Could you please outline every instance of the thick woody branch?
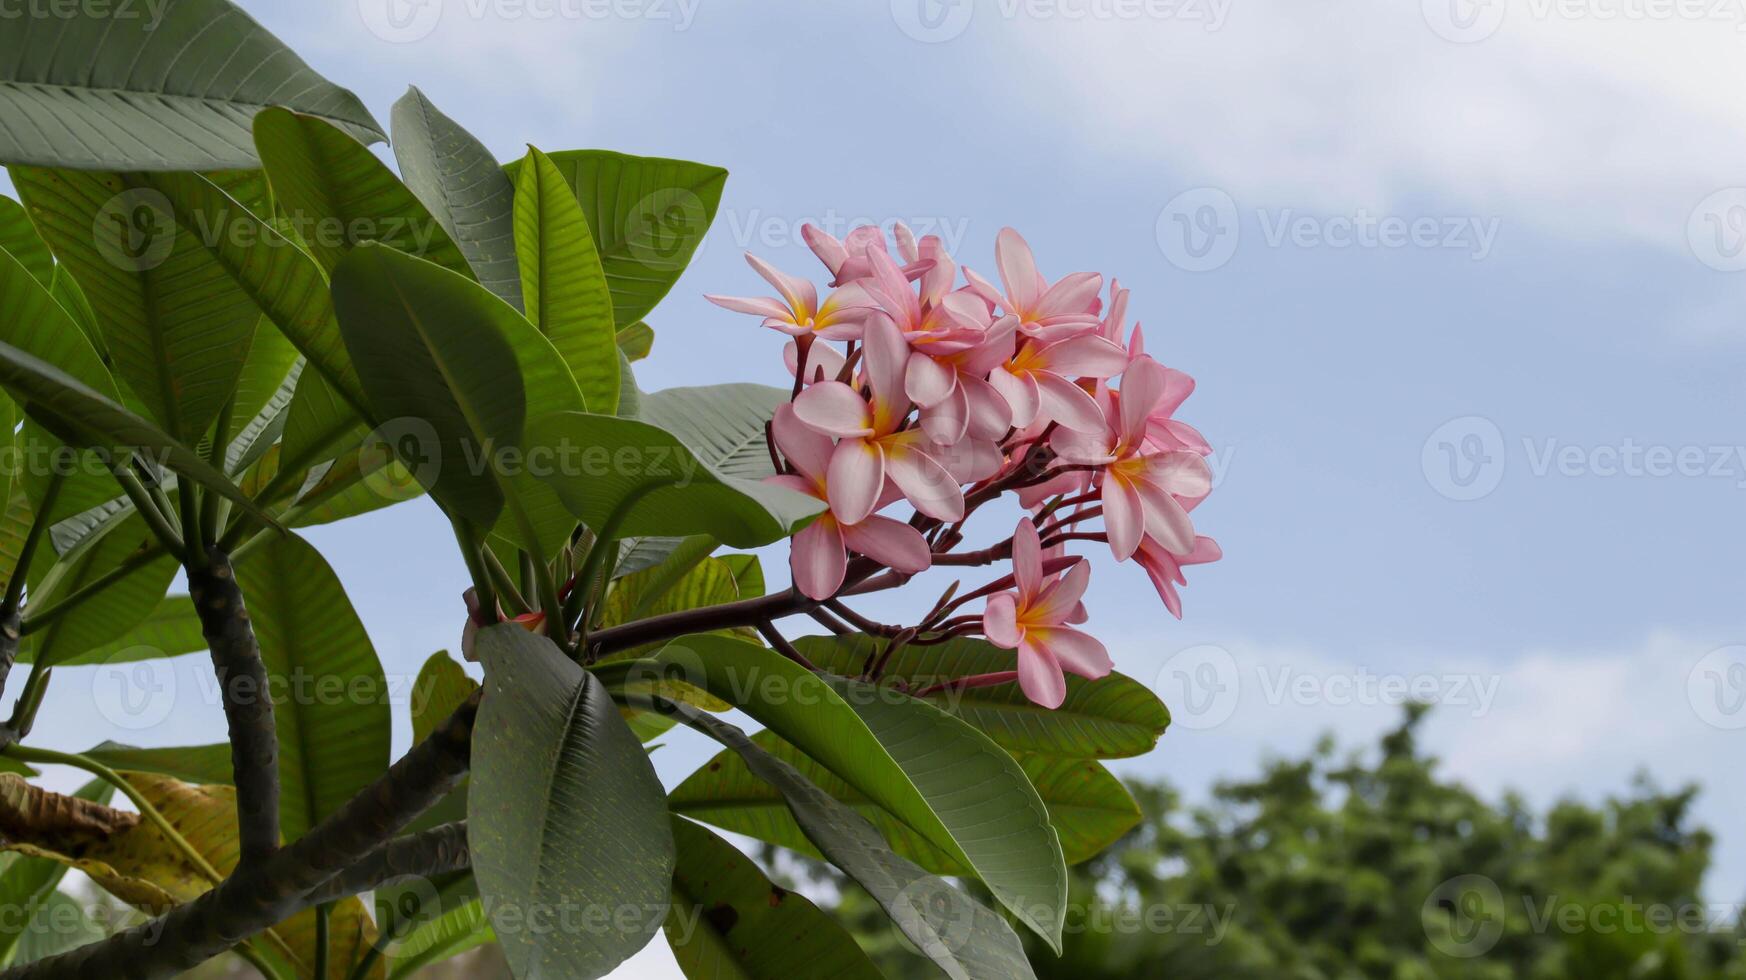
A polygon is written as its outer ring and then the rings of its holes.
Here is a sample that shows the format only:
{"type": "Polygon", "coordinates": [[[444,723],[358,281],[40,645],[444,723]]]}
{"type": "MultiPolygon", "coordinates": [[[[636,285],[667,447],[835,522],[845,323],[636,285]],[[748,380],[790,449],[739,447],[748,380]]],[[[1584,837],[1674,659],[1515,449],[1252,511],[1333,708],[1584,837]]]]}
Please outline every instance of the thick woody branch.
{"type": "Polygon", "coordinates": [[[272,853],[259,867],[243,869],[212,890],[158,918],[94,944],[5,971],[0,980],[160,980],[187,970],[308,907],[310,894],[349,867],[370,858],[382,844],[453,790],[467,770],[472,730],[481,694],[477,692],[439,728],[334,814],[297,841],[272,853]]]}
{"type": "Polygon", "coordinates": [[[471,867],[466,821],[457,821],[390,841],[309,894],[305,904],[316,905],[348,897],[408,878],[430,878],[438,875],[465,870],[471,867]]]}
{"type": "Polygon", "coordinates": [[[277,849],[279,841],[279,786],[276,731],[267,673],[228,554],[216,547],[208,552],[204,563],[189,562],[187,571],[190,594],[209,648],[227,722],[232,751],[241,851],[240,866],[257,865],[277,849]]]}

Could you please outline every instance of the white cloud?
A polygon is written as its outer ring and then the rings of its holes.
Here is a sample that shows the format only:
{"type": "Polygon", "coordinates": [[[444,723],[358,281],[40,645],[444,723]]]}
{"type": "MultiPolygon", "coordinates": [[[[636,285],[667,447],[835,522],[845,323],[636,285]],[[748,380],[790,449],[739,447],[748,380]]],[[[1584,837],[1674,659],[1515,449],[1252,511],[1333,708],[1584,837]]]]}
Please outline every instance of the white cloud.
{"type": "Polygon", "coordinates": [[[999,18],[999,1],[978,5],[978,38],[1010,54],[1016,39],[1037,59],[1032,91],[1012,94],[1025,113],[1059,111],[1051,124],[1078,128],[1075,137],[1227,190],[1245,207],[1466,209],[1578,238],[1631,239],[1684,250],[1686,220],[1699,201],[1718,188],[1746,183],[1746,104],[1736,96],[1746,82],[1746,7],[1734,0],[1464,0],[1309,2],[1302,0],[1235,0],[1221,30],[1207,30],[1205,21],[1140,17],[1074,20],[1022,14],[999,18]],[[1478,43],[1451,43],[1430,26],[1453,4],[1484,12],[1487,2],[1505,12],[1501,27],[1478,43]],[[1656,19],[1629,13],[1670,7],[1687,15],[1656,19]]]}

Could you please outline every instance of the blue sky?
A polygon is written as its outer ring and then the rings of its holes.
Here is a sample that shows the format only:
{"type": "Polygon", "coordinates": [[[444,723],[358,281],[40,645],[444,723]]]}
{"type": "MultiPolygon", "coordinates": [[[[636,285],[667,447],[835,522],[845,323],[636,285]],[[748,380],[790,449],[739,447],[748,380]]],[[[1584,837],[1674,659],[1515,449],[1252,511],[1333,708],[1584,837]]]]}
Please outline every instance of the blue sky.
{"type": "MultiPolygon", "coordinates": [[[[798,238],[801,221],[902,220],[942,235],[965,263],[987,270],[999,228],[1020,228],[1050,275],[1091,268],[1122,279],[1154,354],[1201,385],[1182,413],[1219,447],[1220,487],[1195,517],[1228,558],[1192,572],[1182,624],[1166,616],[1140,571],[1099,560],[1088,605],[1121,670],[1160,686],[1179,718],[1156,753],[1121,770],[1169,778],[1199,796],[1215,777],[1251,772],[1266,753],[1300,753],[1328,729],[1355,745],[1394,721],[1397,709],[1365,677],[1443,691],[1429,739],[1455,773],[1489,796],[1517,787],[1536,802],[1622,790],[1635,770],[1707,786],[1699,814],[1722,836],[1711,900],[1746,897],[1746,840],[1732,816],[1746,807],[1737,767],[1746,722],[1727,668],[1745,662],[1746,440],[1746,202],[1745,13],[1715,6],[1657,17],[1621,0],[1552,5],[1540,0],[1183,0],[879,0],[865,5],[644,0],[430,0],[390,23],[383,0],[256,0],[243,5],[382,118],[410,82],[500,154],[595,146],[711,162],[732,171],[719,218],[697,261],[650,320],[659,339],[638,373],[643,387],[782,379],[777,335],[702,301],[702,292],[761,292],[739,255],[748,248],[795,272],[815,269],[798,238]]],[[[458,642],[464,574],[433,507],[421,502],[310,535],[334,561],[392,673],[410,676],[429,651],[458,642]]],[[[43,726],[50,738],[129,737],[87,706],[90,690],[74,672],[57,682],[43,726]]],[[[222,727],[216,706],[177,709],[150,740],[211,740],[222,727]]],[[[683,739],[656,756],[665,777],[681,778],[708,749],[683,739]]],[[[866,607],[896,620],[932,598],[911,594],[866,607]]],[[[657,950],[631,970],[668,976],[657,950]]],[[[177,667],[181,685],[197,684],[198,659],[177,667]]]]}

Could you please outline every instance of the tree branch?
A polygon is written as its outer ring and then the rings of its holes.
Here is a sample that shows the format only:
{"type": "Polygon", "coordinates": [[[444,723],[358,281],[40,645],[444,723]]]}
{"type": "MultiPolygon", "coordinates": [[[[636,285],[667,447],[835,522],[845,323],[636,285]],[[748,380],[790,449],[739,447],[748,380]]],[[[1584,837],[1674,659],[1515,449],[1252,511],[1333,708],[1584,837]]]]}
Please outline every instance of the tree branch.
{"type": "Polygon", "coordinates": [[[190,562],[187,571],[190,594],[208,644],[228,726],[237,799],[241,867],[256,866],[279,847],[279,784],[275,720],[267,674],[228,554],[213,547],[203,565],[190,562]]]}
{"type": "Polygon", "coordinates": [[[477,690],[443,725],[335,813],[297,841],[278,850],[255,868],[242,868],[216,888],[154,920],[73,951],[7,970],[0,980],[159,980],[187,970],[310,906],[309,895],[349,867],[370,857],[381,844],[452,791],[467,770],[472,729],[481,695],[477,690]]]}
{"type": "Polygon", "coordinates": [[[364,858],[309,894],[304,901],[310,904],[326,903],[368,891],[407,877],[428,878],[447,873],[465,870],[471,867],[466,820],[441,825],[420,833],[397,838],[379,847],[364,858]]]}

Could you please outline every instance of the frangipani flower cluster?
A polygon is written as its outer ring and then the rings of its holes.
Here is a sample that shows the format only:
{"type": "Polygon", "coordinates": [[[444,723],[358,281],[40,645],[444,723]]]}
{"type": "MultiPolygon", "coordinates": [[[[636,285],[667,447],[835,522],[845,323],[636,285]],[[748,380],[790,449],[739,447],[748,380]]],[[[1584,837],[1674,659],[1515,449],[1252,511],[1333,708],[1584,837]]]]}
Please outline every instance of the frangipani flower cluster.
{"type": "Polygon", "coordinates": [[[963,686],[1018,682],[1030,700],[1052,709],[1065,701],[1065,672],[1096,679],[1112,669],[1104,646],[1081,628],[1090,564],[1066,552],[1069,544],[1106,543],[1116,560],[1139,563],[1171,613],[1179,617],[1183,567],[1218,560],[1219,546],[1195,530],[1191,512],[1212,490],[1208,441],[1174,415],[1195,387],[1192,379],[1149,356],[1139,324],[1126,328],[1127,289],[1095,272],[1077,272],[1051,282],[1039,271],[1028,243],[1010,227],[996,241],[996,283],[956,263],[936,236],[918,238],[898,223],[893,244],[877,226],[857,227],[841,241],[808,225],[804,237],[829,274],[828,293],[753,256],[747,260],[779,295],[761,298],[707,297],[725,308],[762,317],[764,325],[790,336],[784,356],[794,378],[792,401],[777,413],[770,428],[771,452],[783,470],[772,481],[820,499],[828,509],[791,542],[794,586],[809,599],[896,643],[928,644],[975,633],[1016,652],[1016,670],[955,681],[963,686]],[[855,616],[840,600],[877,576],[909,577],[936,565],[974,566],[1010,561],[1011,573],[960,597],[956,585],[913,627],[884,626],[855,616]],[[1010,492],[1028,513],[1009,539],[976,551],[961,551],[966,520],[979,507],[1010,492]],[[976,599],[985,600],[982,615],[953,615],[976,599]]]}

